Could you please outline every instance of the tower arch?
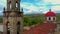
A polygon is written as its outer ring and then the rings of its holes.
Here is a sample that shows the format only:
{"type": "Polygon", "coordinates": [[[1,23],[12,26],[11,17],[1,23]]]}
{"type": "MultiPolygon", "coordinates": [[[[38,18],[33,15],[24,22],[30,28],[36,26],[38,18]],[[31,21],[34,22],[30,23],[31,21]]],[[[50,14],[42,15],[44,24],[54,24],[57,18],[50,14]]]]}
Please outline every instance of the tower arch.
{"type": "Polygon", "coordinates": [[[12,7],[12,5],[11,0],[9,3],[10,11],[12,7]]]}
{"type": "Polygon", "coordinates": [[[20,32],[20,22],[18,20],[17,25],[17,34],[21,33],[20,32]]]}
{"type": "Polygon", "coordinates": [[[16,10],[20,10],[20,2],[19,1],[21,0],[16,0],[15,2],[16,10]]]}
{"type": "Polygon", "coordinates": [[[7,29],[6,27],[7,31],[7,34],[10,34],[10,29],[9,25],[10,27],[10,22],[8,20],[6,23],[7,29]]]}
{"type": "Polygon", "coordinates": [[[11,0],[7,0],[7,9],[8,11],[11,10],[12,6],[12,1],[11,0]]]}
{"type": "Polygon", "coordinates": [[[19,7],[18,6],[18,2],[16,0],[16,10],[20,10],[18,9],[19,7]]]}
{"type": "Polygon", "coordinates": [[[18,8],[18,2],[16,0],[16,8],[18,8]]]}

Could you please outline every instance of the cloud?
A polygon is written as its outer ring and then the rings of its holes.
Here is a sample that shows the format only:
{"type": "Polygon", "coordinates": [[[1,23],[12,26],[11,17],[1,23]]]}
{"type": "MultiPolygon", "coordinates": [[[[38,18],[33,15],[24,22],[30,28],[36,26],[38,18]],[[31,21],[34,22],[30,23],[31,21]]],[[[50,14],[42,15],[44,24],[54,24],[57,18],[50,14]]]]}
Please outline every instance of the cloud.
{"type": "Polygon", "coordinates": [[[0,5],[6,6],[7,1],[5,0],[0,0],[0,5]]]}
{"type": "Polygon", "coordinates": [[[46,3],[51,2],[53,4],[60,4],[60,0],[44,0],[46,3]]]}
{"type": "Polygon", "coordinates": [[[4,6],[0,5],[0,10],[1,12],[3,8],[2,7],[4,6]]]}
{"type": "Polygon", "coordinates": [[[21,3],[21,7],[25,8],[24,9],[24,13],[28,13],[37,12],[42,11],[40,8],[44,9],[42,8],[44,7],[39,7],[32,4],[33,3],[29,3],[23,2],[25,3],[21,3]]]}
{"type": "Polygon", "coordinates": [[[3,15],[3,13],[4,12],[0,11],[0,15],[3,15]]]}
{"type": "Polygon", "coordinates": [[[21,3],[21,7],[25,8],[24,9],[24,13],[33,13],[31,12],[36,13],[41,13],[39,12],[45,13],[46,10],[50,8],[45,8],[49,6],[44,5],[36,6],[31,3],[23,2],[25,3],[21,3]]]}
{"type": "Polygon", "coordinates": [[[6,0],[0,0],[0,15],[3,15],[3,8],[6,7],[6,0]]]}
{"type": "MultiPolygon", "coordinates": [[[[34,0],[34,2],[33,3],[27,2],[22,2],[22,4],[24,8],[25,9],[29,10],[24,12],[40,12],[44,13],[49,12],[47,11],[51,8],[54,12],[59,10],[60,12],[60,4],[59,0],[52,0],[54,1],[50,0],[34,0]]],[[[30,1],[31,0],[29,0],[29,1],[30,1]]]]}
{"type": "Polygon", "coordinates": [[[54,6],[53,5],[52,10],[60,10],[60,6],[54,6]]]}
{"type": "MultiPolygon", "coordinates": [[[[21,7],[19,8],[23,7],[24,9],[24,14],[29,13],[44,13],[49,12],[47,11],[51,8],[54,12],[60,11],[60,1],[59,3],[60,0],[21,0],[21,4],[20,2],[21,7]]],[[[6,4],[7,1],[5,0],[0,0],[0,11],[3,11],[3,7],[6,7],[7,2],[6,4]]]]}
{"type": "Polygon", "coordinates": [[[60,13],[60,6],[53,6],[52,9],[52,11],[56,13],[60,13]]]}

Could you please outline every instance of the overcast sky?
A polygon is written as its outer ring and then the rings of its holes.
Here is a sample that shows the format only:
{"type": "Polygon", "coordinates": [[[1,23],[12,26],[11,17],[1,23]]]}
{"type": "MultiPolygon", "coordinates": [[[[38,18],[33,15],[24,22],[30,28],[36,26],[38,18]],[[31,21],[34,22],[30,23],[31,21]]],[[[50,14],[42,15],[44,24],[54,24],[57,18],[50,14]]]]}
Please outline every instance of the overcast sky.
{"type": "MultiPolygon", "coordinates": [[[[21,0],[21,4],[20,2],[21,6],[21,8],[22,6],[24,10],[24,14],[29,13],[44,13],[48,12],[49,8],[50,9],[54,12],[59,13],[60,11],[60,0],[21,0]]],[[[0,12],[2,15],[3,9],[3,7],[6,7],[6,2],[8,1],[4,0],[0,0],[0,12]]]]}

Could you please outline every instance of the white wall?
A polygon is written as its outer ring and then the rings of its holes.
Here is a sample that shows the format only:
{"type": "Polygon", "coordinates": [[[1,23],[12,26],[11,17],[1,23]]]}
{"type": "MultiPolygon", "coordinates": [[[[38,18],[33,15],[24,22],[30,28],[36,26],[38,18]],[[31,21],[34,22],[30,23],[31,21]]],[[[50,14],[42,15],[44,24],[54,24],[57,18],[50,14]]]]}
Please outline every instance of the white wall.
{"type": "Polygon", "coordinates": [[[56,20],[56,17],[50,17],[46,17],[47,21],[57,21],[56,20]],[[48,19],[50,18],[51,20],[48,19]],[[54,18],[55,18],[55,20],[53,19],[54,18]]]}

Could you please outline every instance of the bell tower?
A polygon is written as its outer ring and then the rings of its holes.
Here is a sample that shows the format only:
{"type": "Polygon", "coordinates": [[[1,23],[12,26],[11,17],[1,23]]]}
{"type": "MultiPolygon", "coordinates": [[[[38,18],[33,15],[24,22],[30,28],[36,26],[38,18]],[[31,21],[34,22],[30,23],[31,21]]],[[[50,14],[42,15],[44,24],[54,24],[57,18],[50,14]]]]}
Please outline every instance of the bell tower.
{"type": "Polygon", "coordinates": [[[23,26],[23,7],[20,11],[20,0],[7,0],[7,9],[4,8],[3,15],[3,34],[22,34],[23,26]]]}
{"type": "Polygon", "coordinates": [[[7,10],[20,10],[20,0],[7,0],[7,10]]]}

